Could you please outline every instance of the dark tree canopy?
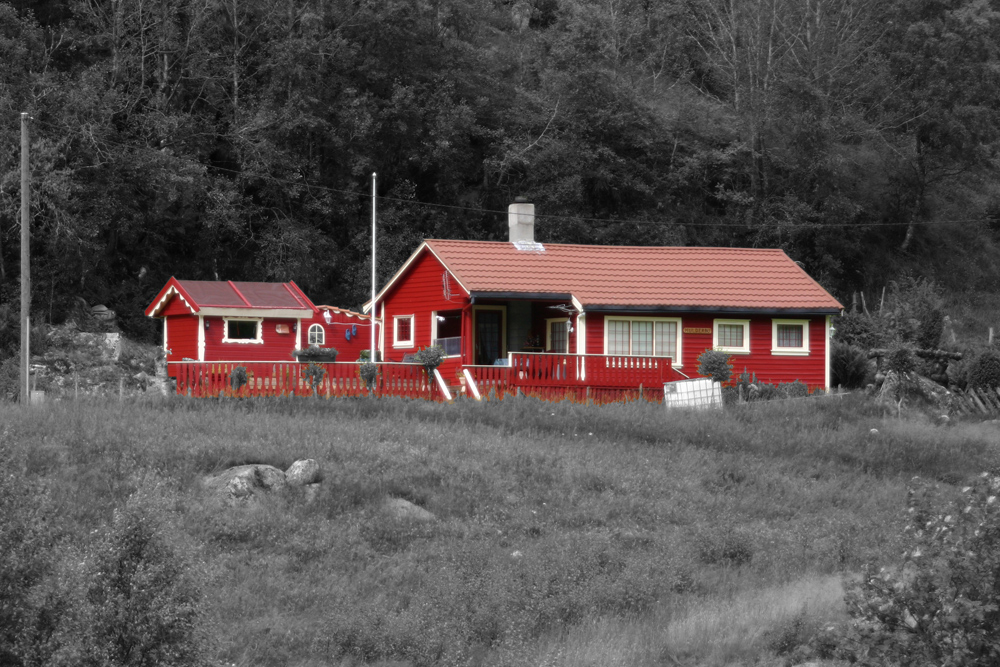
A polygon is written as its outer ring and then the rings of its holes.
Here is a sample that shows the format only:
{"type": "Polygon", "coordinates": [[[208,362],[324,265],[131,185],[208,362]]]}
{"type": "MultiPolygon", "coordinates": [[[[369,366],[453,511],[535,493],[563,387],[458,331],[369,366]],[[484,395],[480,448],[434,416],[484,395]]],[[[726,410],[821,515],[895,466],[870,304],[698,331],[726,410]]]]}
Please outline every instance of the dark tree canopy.
{"type": "Polygon", "coordinates": [[[424,237],[504,239],[506,205],[520,194],[537,204],[540,240],[608,244],[690,244],[782,247],[832,291],[880,287],[903,269],[965,288],[994,289],[998,282],[996,162],[1000,106],[1000,14],[995,3],[981,0],[809,0],[518,0],[85,0],[65,2],[19,0],[0,4],[0,288],[0,320],[16,312],[19,229],[19,111],[32,114],[33,311],[37,319],[59,321],[78,298],[115,308],[127,333],[148,337],[154,331],[141,309],[170,275],[193,279],[294,280],[317,300],[354,308],[366,299],[369,265],[370,174],[379,173],[380,277],[384,282],[424,237]]]}

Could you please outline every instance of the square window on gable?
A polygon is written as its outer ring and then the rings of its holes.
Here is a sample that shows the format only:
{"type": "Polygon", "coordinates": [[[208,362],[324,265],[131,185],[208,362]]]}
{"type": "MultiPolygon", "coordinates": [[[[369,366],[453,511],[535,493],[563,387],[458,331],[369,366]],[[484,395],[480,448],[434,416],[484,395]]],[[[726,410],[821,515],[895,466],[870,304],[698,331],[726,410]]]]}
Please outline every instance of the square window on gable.
{"type": "Polygon", "coordinates": [[[794,320],[774,319],[772,323],[772,355],[809,355],[809,320],[794,320]]]}

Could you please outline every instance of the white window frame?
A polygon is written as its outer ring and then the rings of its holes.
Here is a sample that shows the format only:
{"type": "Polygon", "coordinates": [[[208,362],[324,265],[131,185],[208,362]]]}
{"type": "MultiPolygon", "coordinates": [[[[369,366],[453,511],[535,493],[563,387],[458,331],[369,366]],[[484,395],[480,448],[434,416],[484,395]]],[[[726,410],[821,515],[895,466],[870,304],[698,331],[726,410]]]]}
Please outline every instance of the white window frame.
{"type": "Polygon", "coordinates": [[[732,354],[750,354],[750,320],[724,319],[715,319],[713,322],[713,349],[723,351],[732,354]],[[719,344],[719,325],[742,325],[744,333],[743,338],[743,345],[739,347],[733,346],[724,346],[719,344]]]}
{"type": "Polygon", "coordinates": [[[806,356],[810,354],[809,343],[809,320],[791,319],[772,319],[772,355],[781,356],[806,356]],[[802,341],[803,345],[799,347],[778,347],[778,325],[800,325],[802,328],[802,341]]]}
{"type": "Polygon", "coordinates": [[[546,318],[546,333],[545,350],[548,351],[552,349],[552,324],[563,323],[567,324],[566,337],[566,351],[561,354],[569,354],[569,332],[570,320],[567,316],[562,318],[546,318]]]}
{"type": "Polygon", "coordinates": [[[399,315],[393,316],[393,348],[413,348],[415,345],[415,335],[416,321],[415,314],[408,314],[406,315],[399,315]],[[410,319],[410,338],[407,340],[401,340],[399,337],[399,321],[403,319],[410,319]]]}
{"type": "MultiPolygon", "coordinates": [[[[431,316],[431,343],[432,343],[439,338],[438,333],[438,315],[440,311],[432,311],[431,316]]],[[[454,358],[461,357],[462,353],[455,355],[447,355],[443,358],[454,358]]],[[[454,311],[459,309],[450,309],[454,311]]]]}
{"type": "Polygon", "coordinates": [[[315,323],[309,326],[307,338],[307,343],[309,346],[313,346],[313,337],[314,331],[319,333],[319,341],[314,345],[321,346],[325,345],[325,330],[323,326],[317,323],[315,323]]]}
{"type": "Polygon", "coordinates": [[[263,318],[239,317],[223,317],[223,334],[222,343],[248,344],[263,344],[263,318]],[[231,321],[246,321],[255,322],[257,335],[256,339],[230,339],[228,336],[228,323],[231,321]]]}
{"type": "MultiPolygon", "coordinates": [[[[682,319],[669,317],[639,317],[617,316],[605,316],[604,321],[604,353],[609,355],[609,321],[616,321],[646,321],[654,323],[653,343],[654,347],[654,356],[666,358],[671,358],[671,368],[683,368],[682,355],[683,346],[682,337],[682,319]],[[676,344],[675,355],[658,355],[655,346],[655,323],[674,323],[676,327],[676,344]]],[[[632,345],[631,325],[630,323],[629,336],[629,356],[633,356],[631,351],[632,345]]]]}

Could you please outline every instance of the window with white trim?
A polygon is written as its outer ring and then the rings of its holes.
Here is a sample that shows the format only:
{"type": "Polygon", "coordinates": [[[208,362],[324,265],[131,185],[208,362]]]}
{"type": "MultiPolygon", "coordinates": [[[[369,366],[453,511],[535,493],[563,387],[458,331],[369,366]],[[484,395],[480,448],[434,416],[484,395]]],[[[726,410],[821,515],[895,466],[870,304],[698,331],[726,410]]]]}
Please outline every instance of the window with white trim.
{"type": "Polygon", "coordinates": [[[431,312],[432,336],[432,344],[441,347],[447,357],[461,356],[462,350],[462,310],[453,310],[451,311],[435,311],[431,312]]]}
{"type": "Polygon", "coordinates": [[[772,355],[809,355],[809,320],[773,319],[772,324],[772,355]]]}
{"type": "Polygon", "coordinates": [[[414,323],[415,319],[414,315],[393,316],[394,347],[414,347],[414,323]]]}
{"type": "Polygon", "coordinates": [[[619,355],[671,357],[674,366],[680,366],[681,355],[680,318],[629,318],[607,317],[605,321],[606,344],[605,348],[606,354],[619,355]]]}
{"type": "Polygon", "coordinates": [[[320,324],[314,324],[309,327],[308,334],[308,344],[311,346],[315,345],[317,346],[321,346],[325,344],[325,331],[320,324]]]}
{"type": "Polygon", "coordinates": [[[262,336],[262,319],[258,318],[223,318],[223,343],[263,343],[262,336]]]}
{"type": "Polygon", "coordinates": [[[715,319],[713,325],[713,348],[725,352],[741,354],[750,354],[750,345],[749,339],[750,333],[749,320],[731,320],[715,319]]]}

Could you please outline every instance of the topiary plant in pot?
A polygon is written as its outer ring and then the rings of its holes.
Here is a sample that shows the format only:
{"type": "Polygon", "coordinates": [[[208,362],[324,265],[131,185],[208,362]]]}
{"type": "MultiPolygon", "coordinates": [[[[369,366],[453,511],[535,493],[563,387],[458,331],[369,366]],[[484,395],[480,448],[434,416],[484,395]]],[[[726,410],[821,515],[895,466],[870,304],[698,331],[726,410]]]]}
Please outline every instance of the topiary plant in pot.
{"type": "Polygon", "coordinates": [[[719,350],[707,349],[698,357],[699,366],[698,371],[700,375],[711,377],[713,381],[724,383],[728,381],[732,377],[733,371],[733,366],[731,360],[731,356],[727,353],[719,350]]]}
{"type": "Polygon", "coordinates": [[[413,355],[414,360],[418,363],[422,364],[427,372],[428,376],[432,375],[434,371],[443,361],[445,357],[444,351],[440,346],[434,345],[422,349],[413,355]]]}

